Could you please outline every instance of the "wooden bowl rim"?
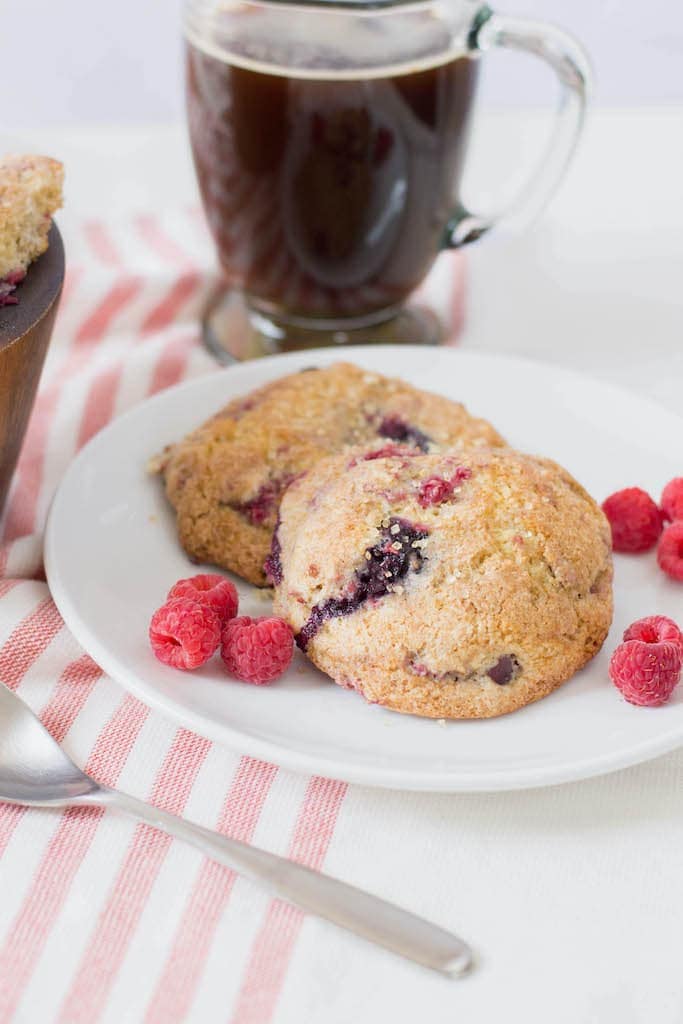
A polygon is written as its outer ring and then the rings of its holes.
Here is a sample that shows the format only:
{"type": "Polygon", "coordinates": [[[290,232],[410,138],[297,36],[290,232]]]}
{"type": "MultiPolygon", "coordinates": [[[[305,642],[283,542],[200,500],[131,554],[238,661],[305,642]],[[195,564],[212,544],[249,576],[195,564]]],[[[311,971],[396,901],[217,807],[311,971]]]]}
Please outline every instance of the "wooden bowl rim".
{"type": "Polygon", "coordinates": [[[16,294],[19,300],[18,304],[0,307],[0,353],[23,337],[43,319],[60,295],[65,273],[65,260],[63,242],[57,225],[53,222],[48,237],[48,249],[29,268],[25,279],[17,288],[16,294]]]}

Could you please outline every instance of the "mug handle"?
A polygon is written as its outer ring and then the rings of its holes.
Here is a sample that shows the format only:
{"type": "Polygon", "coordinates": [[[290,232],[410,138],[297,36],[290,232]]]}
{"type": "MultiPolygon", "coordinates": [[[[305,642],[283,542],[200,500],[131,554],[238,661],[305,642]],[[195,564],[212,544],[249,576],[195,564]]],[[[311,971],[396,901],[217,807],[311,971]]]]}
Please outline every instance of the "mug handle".
{"type": "Polygon", "coordinates": [[[520,190],[514,200],[495,217],[487,218],[475,215],[460,204],[447,224],[442,243],[442,248],[456,248],[478,239],[495,226],[514,227],[528,222],[540,212],[562,180],[575,150],[583,127],[590,88],[591,72],[588,58],[583,48],[572,36],[550,24],[495,13],[486,5],[477,12],[468,36],[469,51],[484,52],[496,46],[526,52],[542,58],[555,72],[562,87],[553,131],[540,165],[520,190]]]}

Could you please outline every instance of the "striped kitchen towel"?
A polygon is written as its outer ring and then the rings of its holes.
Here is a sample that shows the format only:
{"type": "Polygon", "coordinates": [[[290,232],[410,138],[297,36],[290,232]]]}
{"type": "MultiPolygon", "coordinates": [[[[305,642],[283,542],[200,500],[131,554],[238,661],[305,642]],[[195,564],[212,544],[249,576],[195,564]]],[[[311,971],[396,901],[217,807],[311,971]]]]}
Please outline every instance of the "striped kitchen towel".
{"type": "MultiPolygon", "coordinates": [[[[25,699],[71,756],[98,780],[219,831],[287,855],[314,868],[322,868],[331,843],[339,843],[347,786],[329,779],[298,776],[225,749],[163,719],[109,679],[66,631],[43,577],[42,534],[50,499],[71,457],[117,414],[161,389],[216,368],[199,341],[198,316],[215,279],[213,249],[197,209],[179,209],[159,215],[132,215],[127,221],[74,223],[64,232],[69,267],[53,340],[0,530],[0,679],[25,699]]],[[[303,922],[303,916],[159,832],[96,809],[34,811],[0,803],[0,1024],[12,1021],[70,1024],[140,1022],[163,1024],[184,1021],[260,1024],[308,1021],[305,995],[282,1000],[303,922]]],[[[450,253],[439,260],[422,295],[459,329],[463,308],[461,256],[450,253]]]]}

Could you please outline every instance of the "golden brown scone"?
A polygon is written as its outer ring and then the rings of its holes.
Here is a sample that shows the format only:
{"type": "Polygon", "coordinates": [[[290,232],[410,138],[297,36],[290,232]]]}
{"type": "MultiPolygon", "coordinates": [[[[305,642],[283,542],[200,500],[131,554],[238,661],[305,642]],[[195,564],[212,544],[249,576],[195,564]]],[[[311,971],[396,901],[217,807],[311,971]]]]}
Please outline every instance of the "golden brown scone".
{"type": "Polygon", "coordinates": [[[471,417],[461,404],[416,389],[405,383],[366,371],[350,364],[341,363],[322,369],[313,369],[286,376],[234,401],[186,439],[163,453],[154,467],[163,474],[167,496],[176,510],[179,539],[192,560],[224,566],[260,586],[266,582],[263,567],[277,518],[280,498],[289,483],[324,457],[354,443],[374,442],[380,445],[402,442],[426,451],[461,443],[495,445],[504,443],[489,422],[471,417]]]}
{"type": "Polygon", "coordinates": [[[474,449],[435,454],[408,452],[377,458],[356,450],[322,460],[309,473],[291,485],[283,499],[268,570],[276,586],[275,612],[288,620],[308,657],[336,682],[396,711],[437,718],[484,718],[504,714],[545,696],[576,673],[601,648],[612,619],[612,568],[610,528],[600,508],[570,474],[551,461],[504,449],[474,449]]]}
{"type": "Polygon", "coordinates": [[[30,263],[47,249],[52,215],[62,204],[63,167],[58,161],[44,156],[20,156],[12,155],[0,159],[0,305],[5,302],[17,283],[22,280],[30,263]]]}

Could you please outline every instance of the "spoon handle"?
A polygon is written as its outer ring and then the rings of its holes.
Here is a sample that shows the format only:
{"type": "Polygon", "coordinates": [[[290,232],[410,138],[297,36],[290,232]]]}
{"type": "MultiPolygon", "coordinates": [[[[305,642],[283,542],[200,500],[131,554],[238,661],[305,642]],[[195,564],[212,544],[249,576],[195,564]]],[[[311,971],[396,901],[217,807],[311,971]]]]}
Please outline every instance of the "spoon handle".
{"type": "Polygon", "coordinates": [[[218,834],[167,812],[150,806],[135,798],[113,790],[101,789],[97,803],[117,808],[152,826],[193,845],[204,854],[252,881],[262,884],[276,897],[291,903],[307,912],[326,919],[370,941],[418,963],[451,976],[462,975],[472,964],[472,951],[461,939],[441,928],[399,907],[336,879],[313,871],[292,861],[218,834]]]}

